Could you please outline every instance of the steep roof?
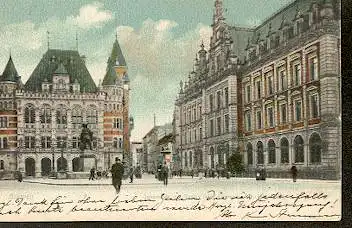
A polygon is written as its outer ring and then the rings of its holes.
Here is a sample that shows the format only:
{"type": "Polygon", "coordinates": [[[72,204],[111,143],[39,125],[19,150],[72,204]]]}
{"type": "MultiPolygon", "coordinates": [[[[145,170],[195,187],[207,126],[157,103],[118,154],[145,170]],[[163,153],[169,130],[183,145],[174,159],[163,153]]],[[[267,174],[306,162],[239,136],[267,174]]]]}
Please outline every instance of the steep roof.
{"type": "Polygon", "coordinates": [[[67,75],[68,73],[66,69],[62,63],[60,63],[58,67],[55,71],[54,74],[58,74],[67,75]]]}
{"type": "Polygon", "coordinates": [[[230,30],[234,43],[234,53],[242,60],[246,54],[245,49],[249,39],[251,43],[256,43],[257,40],[265,40],[269,32],[275,32],[279,31],[283,24],[291,25],[296,17],[302,15],[302,17],[309,17],[306,14],[310,9],[313,3],[322,4],[326,2],[331,2],[334,6],[336,8],[338,0],[295,0],[290,3],[286,5],[270,16],[257,26],[254,28],[241,28],[237,26],[233,26],[230,30]]]}
{"type": "Polygon", "coordinates": [[[80,85],[80,90],[83,92],[96,92],[97,88],[84,62],[77,51],[71,50],[65,50],[49,49],[43,56],[43,57],[27,81],[25,85],[25,89],[28,90],[37,91],[35,90],[41,91],[41,84],[46,78],[49,83],[52,83],[53,75],[56,71],[60,71],[61,73],[68,74],[70,78],[70,83],[74,83],[76,80],[80,85]]]}
{"type": "Polygon", "coordinates": [[[108,63],[106,73],[102,83],[102,85],[114,85],[117,77],[116,73],[114,69],[114,66],[122,66],[127,67],[127,65],[123,54],[117,39],[116,39],[114,43],[112,51],[110,56],[108,60],[108,63]]]}
{"type": "Polygon", "coordinates": [[[0,78],[0,81],[6,81],[17,82],[19,77],[19,76],[12,60],[12,59],[11,55],[10,57],[2,75],[0,78]]]}

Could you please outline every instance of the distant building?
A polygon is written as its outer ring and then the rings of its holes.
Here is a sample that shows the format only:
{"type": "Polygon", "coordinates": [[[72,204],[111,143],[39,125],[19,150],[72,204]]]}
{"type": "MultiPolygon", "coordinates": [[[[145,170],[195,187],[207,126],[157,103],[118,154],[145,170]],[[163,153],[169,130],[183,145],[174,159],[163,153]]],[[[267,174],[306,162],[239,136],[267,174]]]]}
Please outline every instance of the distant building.
{"type": "MultiPolygon", "coordinates": [[[[78,51],[68,50],[48,49],[25,84],[23,84],[11,57],[10,57],[3,73],[0,77],[0,172],[12,172],[16,170],[23,172],[25,176],[47,176],[51,173],[63,169],[72,174],[80,172],[79,163],[81,152],[79,148],[82,124],[86,122],[93,133],[93,149],[84,152],[95,159],[92,165],[99,169],[109,169],[117,156],[122,158],[129,155],[129,80],[127,72],[127,65],[117,40],[115,41],[102,83],[97,88],[85,64],[85,57],[80,55],[78,51]]],[[[85,172],[92,167],[85,167],[85,172]]]]}
{"type": "Polygon", "coordinates": [[[176,155],[174,153],[174,135],[173,133],[169,133],[161,138],[158,142],[158,144],[160,151],[160,156],[162,156],[162,164],[166,163],[170,168],[170,170],[178,170],[179,166],[178,167],[177,161],[173,160],[176,155]]]}
{"type": "Polygon", "coordinates": [[[248,28],[228,25],[223,14],[223,0],[216,0],[212,27],[213,31],[210,43],[210,48],[207,52],[202,44],[194,63],[194,69],[184,84],[181,80],[179,94],[176,100],[174,115],[176,149],[181,158],[183,169],[224,167],[231,153],[240,152],[243,158],[249,176],[257,166],[265,166],[269,177],[288,177],[288,171],[292,164],[296,165],[302,178],[341,178],[341,101],[340,90],[341,84],[340,61],[340,13],[339,0],[296,0],[274,14],[254,28],[248,28]]]}
{"type": "Polygon", "coordinates": [[[157,165],[162,163],[162,157],[160,153],[160,148],[158,144],[160,139],[169,134],[173,132],[173,128],[172,124],[166,124],[162,126],[156,126],[151,129],[143,138],[143,145],[144,155],[143,164],[142,166],[144,171],[149,172],[155,172],[157,165]]]}
{"type": "Polygon", "coordinates": [[[142,142],[133,142],[132,140],[130,148],[132,161],[132,166],[136,167],[138,163],[138,165],[142,165],[141,160],[142,162],[141,157],[143,153],[143,146],[142,142]]]}

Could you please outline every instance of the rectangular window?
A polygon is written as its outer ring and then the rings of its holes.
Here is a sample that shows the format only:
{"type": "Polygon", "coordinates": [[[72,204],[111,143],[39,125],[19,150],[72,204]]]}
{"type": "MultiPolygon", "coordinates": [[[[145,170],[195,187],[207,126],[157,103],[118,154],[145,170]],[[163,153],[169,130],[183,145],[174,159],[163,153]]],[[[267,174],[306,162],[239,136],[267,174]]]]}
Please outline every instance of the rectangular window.
{"type": "Polygon", "coordinates": [[[224,116],[224,121],[225,129],[225,133],[228,133],[229,131],[229,115],[228,114],[224,116]]]}
{"type": "Polygon", "coordinates": [[[251,131],[251,112],[249,111],[247,111],[245,115],[245,119],[246,125],[245,123],[246,129],[246,131],[251,131]]]}
{"type": "Polygon", "coordinates": [[[261,97],[261,81],[259,80],[257,81],[256,82],[256,90],[257,94],[255,95],[257,95],[257,99],[260,99],[261,97]]]}
{"type": "Polygon", "coordinates": [[[217,135],[220,135],[221,133],[221,117],[218,117],[217,120],[217,135]]]}
{"type": "Polygon", "coordinates": [[[209,95],[209,103],[210,111],[213,111],[213,95],[209,95]]]}
{"type": "Polygon", "coordinates": [[[193,142],[192,141],[192,132],[193,131],[189,130],[189,143],[193,142]]]}
{"type": "Polygon", "coordinates": [[[282,104],[280,107],[280,120],[281,124],[286,124],[287,122],[287,106],[286,104],[282,104]]]}
{"type": "Polygon", "coordinates": [[[267,123],[269,127],[274,127],[274,116],[273,109],[274,108],[271,107],[267,108],[267,123]]]}
{"type": "Polygon", "coordinates": [[[0,117],[0,128],[7,128],[8,126],[8,121],[7,117],[0,117]]]}
{"type": "Polygon", "coordinates": [[[311,98],[311,118],[318,118],[319,116],[319,102],[318,95],[316,94],[314,95],[312,95],[311,98]]]}
{"type": "Polygon", "coordinates": [[[25,136],[25,148],[34,148],[35,146],[35,137],[33,136],[25,136]]]}
{"type": "Polygon", "coordinates": [[[262,129],[262,118],[261,111],[257,111],[256,113],[256,117],[257,129],[262,129]]]}
{"type": "Polygon", "coordinates": [[[196,108],[194,108],[193,111],[193,120],[195,121],[197,118],[196,108]]]}
{"type": "Polygon", "coordinates": [[[195,128],[194,130],[194,142],[198,141],[197,140],[197,133],[195,128]]]}
{"type": "Polygon", "coordinates": [[[122,119],[118,118],[114,118],[113,121],[113,128],[118,129],[122,129],[122,119]]]}
{"type": "Polygon", "coordinates": [[[202,108],[203,107],[199,106],[199,116],[198,116],[200,120],[202,117],[202,108]]]}
{"type": "Polygon", "coordinates": [[[293,71],[294,85],[297,86],[301,85],[301,64],[296,64],[295,66],[294,64],[293,71]]]}
{"type": "Polygon", "coordinates": [[[297,121],[301,121],[302,119],[302,104],[301,100],[296,100],[295,103],[295,120],[297,121]]]}
{"type": "Polygon", "coordinates": [[[219,90],[217,93],[217,109],[220,109],[221,107],[221,93],[219,90]]]}
{"type": "Polygon", "coordinates": [[[41,139],[41,147],[44,148],[51,148],[51,137],[47,136],[42,136],[41,139]]]}
{"type": "Polygon", "coordinates": [[[210,120],[210,136],[214,136],[214,120],[210,120]]]}
{"type": "Polygon", "coordinates": [[[246,101],[247,103],[251,101],[251,89],[250,85],[247,85],[246,88],[246,101]]]}
{"type": "Polygon", "coordinates": [[[315,58],[311,58],[309,63],[310,67],[310,77],[311,81],[317,80],[318,78],[318,61],[317,57],[313,57],[315,58]]]}
{"type": "Polygon", "coordinates": [[[202,137],[202,128],[200,126],[199,131],[199,138],[201,141],[202,137]]]}
{"type": "Polygon", "coordinates": [[[79,146],[78,142],[78,138],[77,137],[73,137],[72,140],[72,147],[74,148],[78,148],[79,146]]]}
{"type": "Polygon", "coordinates": [[[227,87],[226,89],[225,87],[224,92],[225,96],[224,94],[225,100],[225,106],[226,108],[229,104],[229,92],[227,87]]]}
{"type": "Polygon", "coordinates": [[[0,138],[0,148],[3,149],[7,149],[8,147],[8,140],[5,136],[4,138],[0,138]]]}
{"type": "Polygon", "coordinates": [[[279,70],[279,78],[280,84],[280,88],[282,91],[287,89],[287,81],[286,74],[285,70],[281,70],[280,72],[279,70]]]}
{"type": "Polygon", "coordinates": [[[273,76],[271,75],[267,77],[268,89],[268,95],[272,95],[274,92],[274,91],[273,87],[274,89],[273,76]]]}

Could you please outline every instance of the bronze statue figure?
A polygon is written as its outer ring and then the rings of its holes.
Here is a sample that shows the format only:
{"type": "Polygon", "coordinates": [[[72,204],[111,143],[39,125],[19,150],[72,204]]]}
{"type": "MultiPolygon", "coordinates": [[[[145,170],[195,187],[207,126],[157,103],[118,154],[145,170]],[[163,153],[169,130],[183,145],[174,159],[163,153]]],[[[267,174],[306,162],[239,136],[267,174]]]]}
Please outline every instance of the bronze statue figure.
{"type": "Polygon", "coordinates": [[[80,150],[83,151],[88,148],[86,147],[89,146],[89,149],[92,150],[93,132],[88,128],[88,124],[82,124],[82,131],[80,137],[80,150]]]}

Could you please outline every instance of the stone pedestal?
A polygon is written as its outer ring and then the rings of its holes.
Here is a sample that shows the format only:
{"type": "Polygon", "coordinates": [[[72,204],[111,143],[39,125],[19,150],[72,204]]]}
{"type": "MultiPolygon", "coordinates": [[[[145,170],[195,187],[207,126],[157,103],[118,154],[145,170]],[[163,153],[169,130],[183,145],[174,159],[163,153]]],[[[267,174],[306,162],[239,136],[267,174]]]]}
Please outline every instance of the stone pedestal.
{"type": "Polygon", "coordinates": [[[88,172],[93,168],[97,169],[96,164],[96,159],[94,155],[95,154],[89,153],[89,151],[86,151],[80,155],[80,171],[83,172],[88,172]]]}
{"type": "Polygon", "coordinates": [[[57,174],[57,179],[67,179],[68,178],[67,173],[66,171],[58,171],[57,174]]]}

